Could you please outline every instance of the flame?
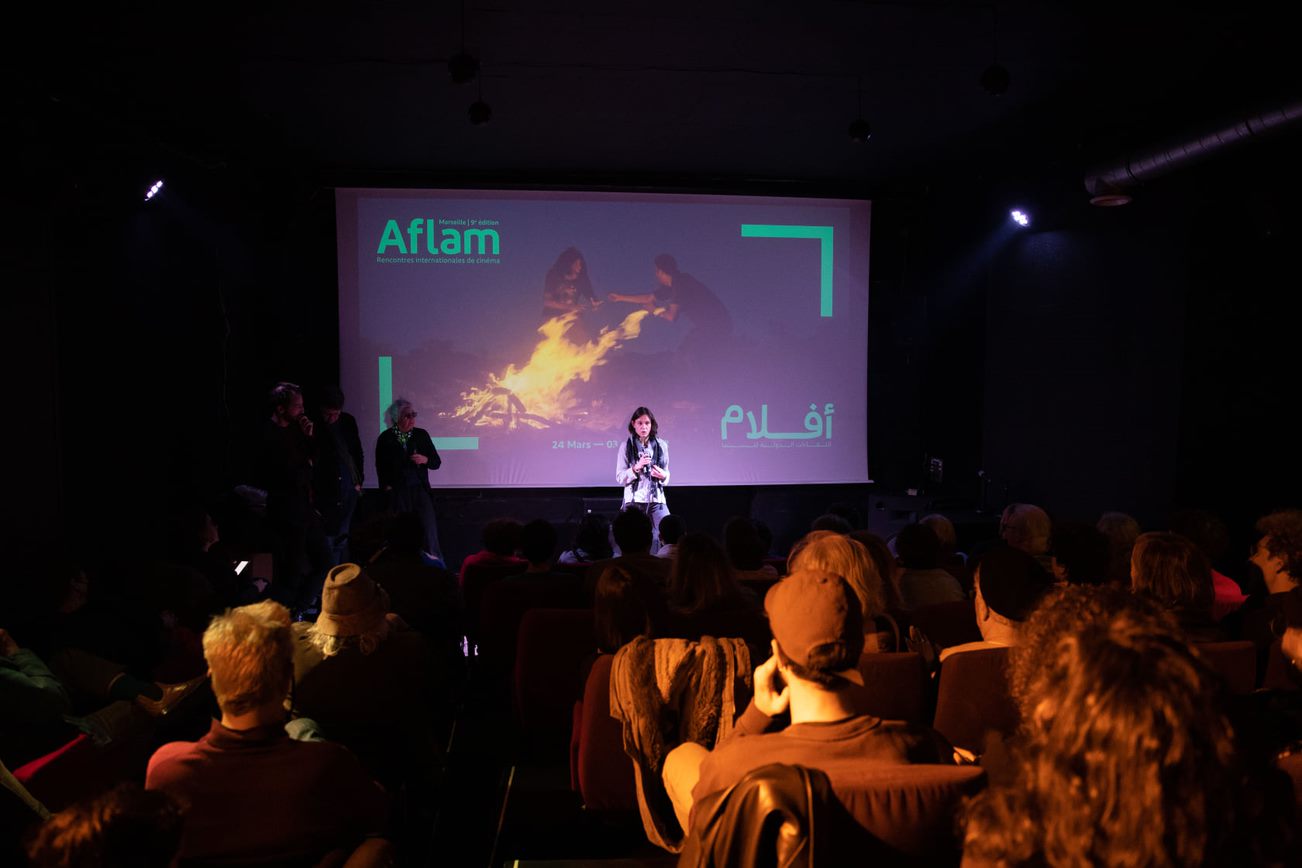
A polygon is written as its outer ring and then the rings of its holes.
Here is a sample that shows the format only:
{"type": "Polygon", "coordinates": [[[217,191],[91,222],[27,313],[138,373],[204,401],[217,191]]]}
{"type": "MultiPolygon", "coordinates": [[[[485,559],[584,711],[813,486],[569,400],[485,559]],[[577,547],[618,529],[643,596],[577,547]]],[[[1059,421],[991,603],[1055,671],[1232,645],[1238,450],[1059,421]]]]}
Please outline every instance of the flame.
{"type": "Polygon", "coordinates": [[[478,426],[507,427],[511,429],[524,425],[540,429],[565,421],[579,402],[568,387],[576,381],[588,382],[595,368],[606,363],[607,354],[640,334],[643,319],[650,314],[646,309],[629,313],[617,326],[603,328],[595,341],[577,344],[565,339],[564,334],[579,315],[576,311],[547,320],[537,331],[543,337],[533,350],[530,359],[519,369],[513,363],[500,375],[490,373],[487,385],[461,393],[462,402],[452,415],[478,426]]]}

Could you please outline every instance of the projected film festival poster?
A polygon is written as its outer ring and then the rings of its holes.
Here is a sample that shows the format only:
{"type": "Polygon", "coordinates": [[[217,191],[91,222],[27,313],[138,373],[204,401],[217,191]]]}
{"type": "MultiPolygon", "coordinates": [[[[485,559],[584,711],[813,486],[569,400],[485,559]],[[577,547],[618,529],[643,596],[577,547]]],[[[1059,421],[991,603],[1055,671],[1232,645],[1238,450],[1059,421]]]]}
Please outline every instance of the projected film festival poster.
{"type": "Polygon", "coordinates": [[[397,397],[413,403],[445,462],[431,480],[436,487],[614,486],[615,463],[635,407],[651,407],[667,441],[673,485],[781,484],[867,481],[866,387],[870,205],[866,201],[651,194],[342,189],[337,191],[342,385],[369,454],[383,424],[383,410],[397,397]]]}

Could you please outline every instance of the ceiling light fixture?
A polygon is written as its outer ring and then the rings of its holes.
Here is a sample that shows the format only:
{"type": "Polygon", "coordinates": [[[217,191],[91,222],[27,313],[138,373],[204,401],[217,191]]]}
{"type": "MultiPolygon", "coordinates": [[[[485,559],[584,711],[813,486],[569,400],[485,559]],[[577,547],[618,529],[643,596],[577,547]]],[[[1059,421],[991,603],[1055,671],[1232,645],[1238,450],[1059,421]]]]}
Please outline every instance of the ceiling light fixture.
{"type": "Polygon", "coordinates": [[[862,102],[862,79],[860,76],[857,80],[857,104],[858,112],[855,120],[850,123],[847,131],[850,138],[853,142],[861,144],[868,142],[872,134],[872,128],[868,121],[863,117],[862,102]]]}

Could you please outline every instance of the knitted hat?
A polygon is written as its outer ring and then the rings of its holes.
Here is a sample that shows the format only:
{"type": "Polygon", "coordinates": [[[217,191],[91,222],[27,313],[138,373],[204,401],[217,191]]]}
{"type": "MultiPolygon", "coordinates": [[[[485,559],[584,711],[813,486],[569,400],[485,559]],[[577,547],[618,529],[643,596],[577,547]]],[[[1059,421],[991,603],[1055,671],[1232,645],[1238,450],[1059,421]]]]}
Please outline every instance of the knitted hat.
{"type": "Polygon", "coordinates": [[[993,612],[1013,621],[1025,621],[1043,597],[1054,586],[1054,579],[1033,556],[1010,546],[993,549],[980,559],[977,582],[982,597],[993,612]]]}
{"type": "Polygon", "coordinates": [[[322,608],[316,623],[316,630],[323,635],[344,637],[357,636],[375,629],[384,619],[389,607],[388,595],[357,564],[345,563],[332,568],[327,575],[322,592],[322,608]]]}
{"type": "Polygon", "coordinates": [[[765,596],[765,610],[769,617],[771,632],[787,658],[805,668],[834,674],[860,685],[864,682],[857,666],[864,642],[862,614],[858,599],[846,581],[839,576],[811,569],[796,571],[771,588],[765,596]]]}

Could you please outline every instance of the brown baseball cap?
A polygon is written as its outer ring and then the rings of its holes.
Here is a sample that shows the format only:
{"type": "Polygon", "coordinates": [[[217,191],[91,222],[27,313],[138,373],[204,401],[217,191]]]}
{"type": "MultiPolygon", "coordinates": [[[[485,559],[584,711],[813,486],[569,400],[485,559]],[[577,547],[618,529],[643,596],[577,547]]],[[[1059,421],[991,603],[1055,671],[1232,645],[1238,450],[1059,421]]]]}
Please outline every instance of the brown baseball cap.
{"type": "Polygon", "coordinates": [[[864,642],[862,613],[858,599],[843,577],[814,569],[796,571],[772,587],[765,596],[765,605],[772,633],[785,656],[805,668],[833,674],[860,685],[864,683],[857,666],[864,642]]]}
{"type": "Polygon", "coordinates": [[[322,592],[322,608],[316,623],[316,630],[324,635],[346,637],[359,635],[376,628],[384,619],[389,607],[388,596],[358,564],[345,563],[332,568],[327,575],[322,592]]]}

